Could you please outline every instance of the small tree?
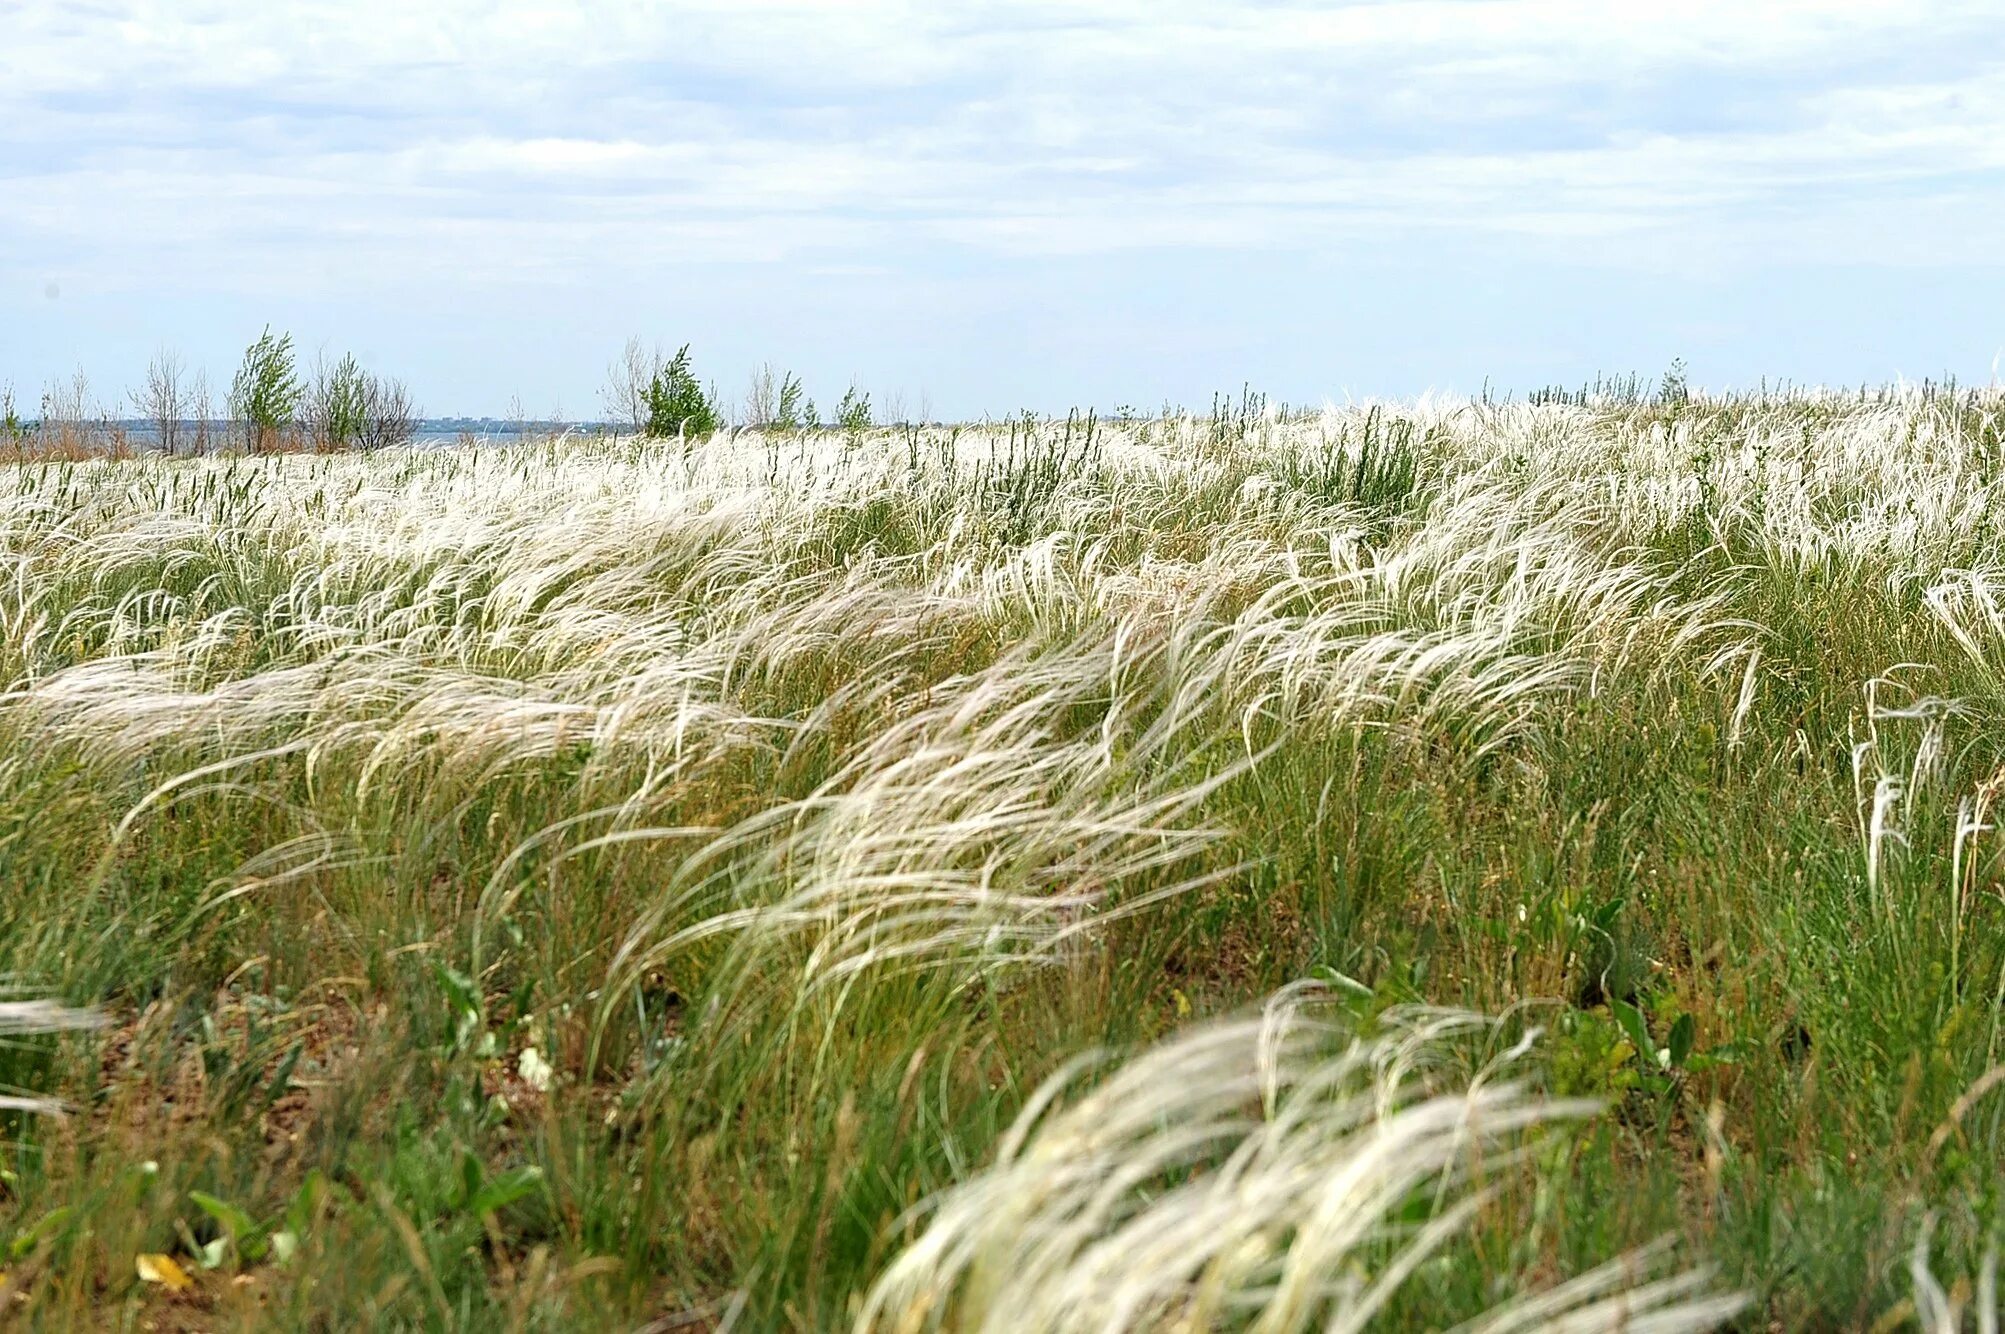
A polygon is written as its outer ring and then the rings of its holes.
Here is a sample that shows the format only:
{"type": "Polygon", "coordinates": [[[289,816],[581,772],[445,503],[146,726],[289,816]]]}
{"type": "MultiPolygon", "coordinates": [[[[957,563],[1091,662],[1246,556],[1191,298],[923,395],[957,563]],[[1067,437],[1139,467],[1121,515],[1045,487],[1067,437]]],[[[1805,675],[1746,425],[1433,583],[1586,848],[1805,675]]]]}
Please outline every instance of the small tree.
{"type": "Polygon", "coordinates": [[[10,442],[18,441],[25,433],[25,427],[18,415],[14,395],[14,389],[11,382],[0,383],[0,438],[10,442]]]}
{"type": "Polygon", "coordinates": [[[764,429],[773,425],[778,414],[779,377],[770,363],[762,363],[753,373],[745,398],[742,424],[751,429],[764,429]]]}
{"type": "Polygon", "coordinates": [[[713,396],[706,394],[690,367],[689,344],[684,344],[674,357],[655,371],[648,384],[645,396],[646,413],[644,433],[653,437],[685,436],[691,438],[713,434],[719,428],[719,414],[713,396]]]}
{"type": "Polygon", "coordinates": [[[1669,406],[1682,405],[1690,401],[1686,364],[1682,358],[1674,358],[1661,378],[1658,397],[1661,404],[1669,406]]]}
{"type": "Polygon", "coordinates": [[[198,369],[188,396],[189,411],[191,416],[193,435],[190,443],[194,453],[200,454],[208,452],[214,408],[206,372],[198,369]]]}
{"type": "Polygon", "coordinates": [[[44,425],[64,429],[81,430],[90,415],[89,402],[91,395],[87,373],[80,366],[69,378],[52,378],[45,389],[41,401],[40,417],[44,425]]]}
{"type": "Polygon", "coordinates": [[[268,326],[246,352],[230,391],[230,411],[246,432],[246,443],[254,453],[275,442],[280,433],[293,425],[304,388],[297,371],[290,333],[274,338],[268,326]]]}
{"type": "Polygon", "coordinates": [[[871,404],[868,394],[860,393],[853,384],[845,393],[836,410],[836,425],[845,432],[858,433],[868,429],[872,424],[871,404]]]}
{"type": "Polygon", "coordinates": [[[307,414],[316,446],[329,450],[345,449],[361,441],[367,426],[369,380],[354,357],[346,354],[330,368],[323,359],[317,364],[314,382],[308,396],[307,414]]]}
{"type": "Polygon", "coordinates": [[[420,414],[413,404],[407,388],[401,380],[380,378],[368,374],[363,381],[363,423],[359,437],[363,449],[372,450],[408,444],[415,435],[420,414]]]}
{"type": "Polygon", "coordinates": [[[627,427],[637,434],[646,433],[649,423],[649,389],[663,369],[663,359],[659,350],[649,351],[638,337],[630,337],[621,356],[609,366],[607,383],[600,393],[610,421],[627,427]]]}
{"type": "Polygon", "coordinates": [[[41,398],[40,429],[45,443],[65,449],[83,449],[90,445],[91,391],[87,373],[80,367],[69,377],[51,379],[41,398]]]}
{"type": "Polygon", "coordinates": [[[783,380],[780,387],[777,412],[774,424],[777,428],[788,431],[794,431],[812,423],[811,411],[812,405],[804,401],[803,387],[798,378],[789,373],[783,380]]]}
{"type": "Polygon", "coordinates": [[[800,429],[803,423],[804,392],[801,381],[790,372],[778,372],[768,363],[761,366],[754,374],[746,399],[745,425],[757,429],[792,431],[800,429]]]}
{"type": "Polygon", "coordinates": [[[183,385],[184,373],[180,356],[171,350],[162,348],[149,362],[143,388],[130,395],[137,415],[152,425],[161,448],[170,457],[177,453],[182,437],[187,395],[183,385]]]}

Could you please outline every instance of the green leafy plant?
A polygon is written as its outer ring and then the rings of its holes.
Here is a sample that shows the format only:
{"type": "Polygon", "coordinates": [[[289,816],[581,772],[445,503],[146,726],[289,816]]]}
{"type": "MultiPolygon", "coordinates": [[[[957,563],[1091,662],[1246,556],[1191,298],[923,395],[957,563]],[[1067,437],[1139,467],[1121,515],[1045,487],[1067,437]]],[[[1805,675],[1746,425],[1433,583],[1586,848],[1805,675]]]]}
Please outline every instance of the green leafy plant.
{"type": "Polygon", "coordinates": [[[246,351],[233,382],[229,398],[231,414],[243,425],[247,446],[254,452],[266,449],[294,422],[305,388],[298,372],[290,333],[275,338],[268,326],[246,351]]]}
{"type": "Polygon", "coordinates": [[[645,390],[646,435],[659,438],[675,437],[696,438],[713,434],[720,426],[720,416],[712,396],[706,393],[691,369],[690,346],[685,343],[668,362],[656,369],[645,390]]]}
{"type": "Polygon", "coordinates": [[[242,1032],[225,1032],[212,1014],[203,1014],[198,1023],[199,1052],[206,1080],[217,1110],[233,1120],[259,1117],[283,1096],[303,1054],[304,1044],[295,1039],[288,1042],[288,1028],[260,1015],[257,1007],[247,1007],[242,1032]]]}
{"type": "Polygon", "coordinates": [[[790,373],[784,376],[779,388],[776,413],[772,424],[777,429],[790,431],[799,429],[805,424],[812,424],[811,403],[805,405],[808,410],[804,413],[804,399],[803,386],[797,377],[790,373]]]}
{"type": "Polygon", "coordinates": [[[1681,358],[1674,358],[1662,376],[1658,396],[1660,403],[1669,406],[1683,405],[1690,401],[1686,362],[1681,358]]]}
{"type": "Polygon", "coordinates": [[[1557,1024],[1552,1066],[1557,1092],[1607,1097],[1633,1092],[1660,1100],[1676,1094],[1690,1075],[1736,1063],[1738,1050],[1729,1044],[1702,1051],[1697,1046],[1697,1020],[1690,1012],[1678,1012],[1665,1024],[1660,1010],[1657,1027],[1662,1033],[1661,1041],[1653,1035],[1652,1018],[1643,1004],[1612,998],[1605,1009],[1569,1012],[1557,1024]]]}
{"type": "Polygon", "coordinates": [[[1670,1077],[1683,1063],[1690,1050],[1692,1030],[1691,1015],[1680,1016],[1683,1032],[1669,1047],[1658,1047],[1651,1035],[1648,1020],[1639,1007],[1619,999],[1610,1002],[1611,1012],[1634,1052],[1641,1083],[1652,1092],[1667,1092],[1670,1077]]]}
{"type": "Polygon", "coordinates": [[[495,1036],[488,1030],[484,1003],[479,989],[468,975],[441,962],[434,962],[434,971],[446,1004],[451,1036],[449,1054],[456,1056],[466,1054],[485,1059],[495,1055],[498,1049],[495,1036]]]}
{"type": "Polygon", "coordinates": [[[1639,1086],[1642,1074],[1634,1037],[1605,1010],[1565,1012],[1554,1025],[1554,1039],[1548,1061],[1554,1091],[1562,1096],[1617,1097],[1639,1086]]]}
{"type": "Polygon", "coordinates": [[[16,1231],[7,1244],[5,1253],[8,1260],[19,1261],[31,1255],[42,1245],[62,1235],[77,1211],[75,1206],[65,1205],[49,1210],[33,1223],[16,1231]]]}
{"type": "Polygon", "coordinates": [[[783,433],[795,431],[812,422],[804,411],[803,384],[792,372],[779,372],[768,362],[754,372],[745,400],[744,424],[751,428],[783,433]]]}
{"type": "Polygon", "coordinates": [[[845,392],[837,407],[835,422],[840,429],[852,433],[859,433],[870,428],[873,421],[870,397],[852,385],[845,392]]]}
{"type": "Polygon", "coordinates": [[[325,1175],[317,1169],[309,1171],[283,1213],[261,1220],[240,1206],[200,1190],[190,1190],[189,1198],[221,1233],[203,1242],[183,1226],[185,1246],[204,1269],[217,1269],[234,1255],[240,1264],[254,1264],[269,1260],[282,1265],[291,1262],[314,1219],[330,1201],[331,1190],[325,1175]]]}
{"type": "Polygon", "coordinates": [[[371,380],[351,353],[342,357],[330,367],[323,363],[318,367],[308,398],[309,421],[316,444],[325,449],[343,449],[363,441],[370,426],[371,380]]]}

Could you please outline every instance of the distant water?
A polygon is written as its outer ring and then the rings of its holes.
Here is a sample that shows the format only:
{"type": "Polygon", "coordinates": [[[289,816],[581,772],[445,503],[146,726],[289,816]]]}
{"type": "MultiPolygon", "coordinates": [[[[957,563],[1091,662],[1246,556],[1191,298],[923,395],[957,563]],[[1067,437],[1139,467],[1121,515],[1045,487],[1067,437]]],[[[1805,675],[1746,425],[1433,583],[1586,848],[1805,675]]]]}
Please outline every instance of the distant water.
{"type": "MultiPolygon", "coordinates": [[[[487,419],[446,418],[421,420],[411,443],[420,447],[436,447],[455,444],[468,439],[481,443],[512,443],[524,437],[539,438],[568,432],[587,435],[610,429],[604,422],[519,422],[487,419]]],[[[129,446],[141,449],[158,445],[159,433],[154,423],[130,420],[107,423],[122,432],[129,446]]],[[[216,421],[208,426],[211,441],[227,441],[232,438],[230,424],[216,421]]],[[[195,422],[182,423],[183,440],[193,439],[195,422]]]]}
{"type": "Polygon", "coordinates": [[[434,446],[454,444],[468,438],[480,443],[514,443],[525,437],[535,439],[567,433],[588,435],[614,429],[603,423],[537,422],[530,423],[494,422],[459,424],[430,420],[421,423],[413,439],[415,446],[434,446]]]}

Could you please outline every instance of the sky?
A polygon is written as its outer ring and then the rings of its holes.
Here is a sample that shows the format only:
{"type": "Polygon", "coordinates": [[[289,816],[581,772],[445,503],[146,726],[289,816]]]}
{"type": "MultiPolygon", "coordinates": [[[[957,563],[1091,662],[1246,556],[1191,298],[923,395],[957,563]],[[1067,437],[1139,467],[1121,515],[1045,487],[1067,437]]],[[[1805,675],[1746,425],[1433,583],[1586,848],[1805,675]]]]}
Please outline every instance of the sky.
{"type": "Polygon", "coordinates": [[[50,378],[83,369],[109,406],[169,347],[220,386],[263,326],[291,332],[308,357],[353,351],[372,369],[404,378],[430,413],[598,417],[606,366],[629,336],[691,349],[697,370],[736,401],[761,362],[794,371],[827,403],[852,382],[914,418],[1198,403],[1248,384],[1289,402],[1531,389],[1686,362],[1693,384],[1841,383],[2005,374],[2005,0],[1406,0],[1347,3],[1174,0],[570,0],[0,0],[0,376],[30,408],[50,378]]]}

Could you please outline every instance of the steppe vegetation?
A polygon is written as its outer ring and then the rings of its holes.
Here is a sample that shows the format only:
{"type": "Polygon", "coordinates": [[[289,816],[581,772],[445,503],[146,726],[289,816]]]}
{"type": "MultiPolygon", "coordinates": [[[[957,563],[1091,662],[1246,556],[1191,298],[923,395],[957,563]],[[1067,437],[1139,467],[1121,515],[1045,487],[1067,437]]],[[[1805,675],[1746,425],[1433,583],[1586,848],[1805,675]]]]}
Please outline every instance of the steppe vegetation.
{"type": "Polygon", "coordinates": [[[0,473],[0,962],[24,1021],[0,1050],[0,1302],[25,1327],[771,1330],[1426,1329],[1956,1328],[1989,1312],[2005,1125],[2005,869],[1996,822],[2005,765],[2005,394],[1929,387],[1704,398],[1676,379],[1508,403],[1439,401],[1287,412],[1249,398],[1190,415],[817,431],[789,376],[768,375],[761,429],[700,431],[686,359],[635,354],[639,435],[472,448],[17,461],[0,473]]]}

